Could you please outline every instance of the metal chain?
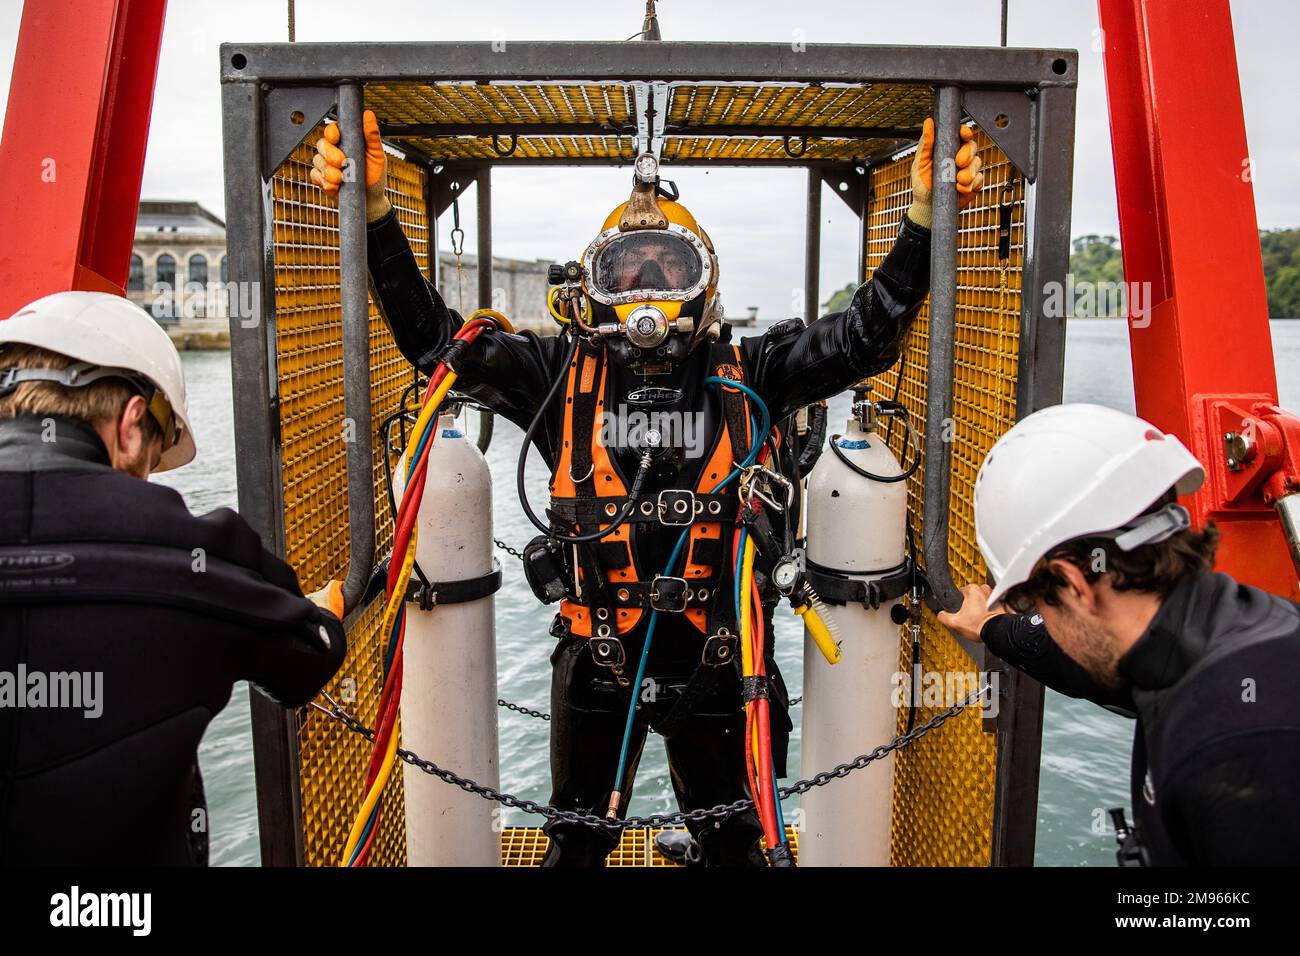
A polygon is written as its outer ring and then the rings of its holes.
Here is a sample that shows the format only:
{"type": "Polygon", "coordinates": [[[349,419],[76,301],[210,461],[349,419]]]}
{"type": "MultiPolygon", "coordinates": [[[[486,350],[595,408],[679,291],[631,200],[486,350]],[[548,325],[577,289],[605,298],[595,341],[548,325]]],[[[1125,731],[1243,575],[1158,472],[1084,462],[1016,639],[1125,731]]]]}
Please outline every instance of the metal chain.
{"type": "MultiPolygon", "coordinates": [[[[616,832],[624,830],[675,827],[690,823],[721,822],[734,815],[755,808],[753,800],[741,800],[704,809],[611,820],[596,815],[565,810],[514,796],[465,778],[399,747],[397,754],[404,762],[463,790],[512,808],[543,816],[550,820],[596,827],[616,832]]],[[[837,767],[778,790],[782,798],[803,794],[834,779],[846,777],[852,772],[907,746],[961,712],[989,691],[986,684],[965,699],[890,742],[837,767]]],[[[313,701],[311,706],[373,743],[374,732],[344,710],[340,704],[327,694],[322,694],[331,706],[327,708],[313,701]]]]}
{"type": "Polygon", "coordinates": [[[523,561],[523,556],[521,552],[513,548],[499,539],[494,538],[493,540],[496,547],[519,560],[523,561]]]}
{"type": "Polygon", "coordinates": [[[520,713],[526,716],[537,718],[547,721],[551,720],[551,715],[529,708],[509,702],[503,699],[498,698],[497,705],[506,709],[520,713]]]}
{"type": "MultiPolygon", "coordinates": [[[[551,720],[551,714],[542,712],[506,701],[498,697],[497,706],[528,716],[548,721],[551,720]]],[[[792,707],[797,705],[802,702],[803,697],[797,697],[789,700],[789,706],[792,707]]]]}

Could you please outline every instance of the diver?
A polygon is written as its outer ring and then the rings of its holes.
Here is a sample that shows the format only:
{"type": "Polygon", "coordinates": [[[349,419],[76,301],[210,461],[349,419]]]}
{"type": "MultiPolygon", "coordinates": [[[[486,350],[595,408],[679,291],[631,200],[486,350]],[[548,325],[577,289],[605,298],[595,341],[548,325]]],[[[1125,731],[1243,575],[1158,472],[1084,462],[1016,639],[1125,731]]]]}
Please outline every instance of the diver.
{"type": "MultiPolygon", "coordinates": [[[[557,269],[568,332],[557,337],[495,333],[456,357],[458,389],[526,430],[517,480],[523,506],[543,533],[525,550],[525,572],[539,599],[562,602],[552,628],[551,746],[552,804],[559,808],[622,818],[648,729],[664,736],[677,804],[687,811],[747,799],[745,727],[733,615],[733,535],[740,503],[736,483],[713,495],[723,476],[752,451],[759,400],[771,418],[770,483],[797,484],[801,440],[791,420],[800,410],[890,367],[928,289],[934,126],[927,118],[912,168],[913,203],[901,219],[894,248],[845,309],[807,325],[797,319],[778,322],[764,334],[733,342],[718,296],[718,258],[710,237],[658,174],[652,154],[637,158],[631,197],[611,212],[581,259],[557,269]],[[523,458],[533,443],[551,470],[551,500],[541,521],[523,496],[523,458]],[[631,686],[652,620],[655,628],[641,684],[631,686]],[[715,387],[723,379],[748,389],[715,387]]],[[[378,302],[402,354],[422,372],[432,369],[462,321],[421,273],[385,191],[385,159],[375,116],[364,113],[369,269],[378,302]]],[[[764,865],[757,814],[749,812],[690,827],[705,865],[764,865]]],[[[619,838],[609,829],[548,820],[550,845],[543,865],[601,865],[619,838]]],[[[789,731],[788,697],[767,643],[765,687],[749,690],[770,700],[773,775],[784,776],[789,731]]],[[[317,143],[312,178],[325,192],[336,192],[344,178],[338,127],[330,123],[317,143]]],[[[973,200],[984,182],[972,130],[964,126],[954,181],[962,206],[973,200]]],[[[757,562],[766,634],[778,594],[771,582],[769,558],[757,562]]]]}
{"type": "Polygon", "coordinates": [[[249,680],[285,706],[304,706],[336,672],[346,652],[341,589],[336,581],[308,600],[289,566],[268,552],[243,518],[226,508],[196,518],[176,491],[148,481],[149,474],[183,466],[196,456],[180,357],[165,331],[145,311],[121,297],[99,292],[62,292],[39,299],[0,323],[0,865],[207,865],[209,824],[197,749],[210,722],[228,704],[235,681],[249,680]]]}
{"type": "Polygon", "coordinates": [[[982,642],[997,655],[1054,690],[1136,719],[1130,776],[1133,826],[1112,809],[1121,866],[1300,865],[1300,818],[1294,803],[1300,780],[1300,700],[1292,687],[1300,668],[1300,605],[1212,571],[1219,533],[1212,523],[1196,531],[1176,497],[1193,493],[1205,480],[1205,470],[1180,441],[1136,417],[1093,404],[1052,406],[1024,418],[993,445],[977,476],[974,501],[977,540],[996,586],[967,585],[957,613],[940,612],[939,621],[964,638],[982,642]]]}

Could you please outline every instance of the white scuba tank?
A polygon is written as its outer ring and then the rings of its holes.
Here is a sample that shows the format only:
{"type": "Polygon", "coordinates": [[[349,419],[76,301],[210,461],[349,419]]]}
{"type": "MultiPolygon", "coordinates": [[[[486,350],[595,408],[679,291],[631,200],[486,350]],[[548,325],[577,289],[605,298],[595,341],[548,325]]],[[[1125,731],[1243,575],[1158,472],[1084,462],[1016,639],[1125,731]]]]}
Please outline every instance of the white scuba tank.
{"type": "MultiPolygon", "coordinates": [[[[468,602],[438,605],[427,611],[407,603],[402,695],[400,710],[403,747],[482,784],[497,788],[499,781],[494,595],[468,602]]],[[[459,428],[454,415],[443,413],[436,424],[437,434],[429,452],[426,483],[417,519],[418,535],[416,561],[431,582],[451,582],[480,577],[493,569],[491,476],[485,458],[459,428]]],[[[404,764],[407,857],[409,866],[499,866],[500,836],[494,812],[497,805],[404,764]]],[[[395,492],[400,502],[401,484],[395,480],[395,492]]]]}
{"type": "MultiPolygon", "coordinates": [[[[890,602],[886,602],[875,611],[858,604],[820,606],[820,613],[833,621],[842,656],[838,664],[830,665],[809,636],[805,641],[801,768],[803,777],[832,768],[896,737],[895,683],[899,665],[900,629],[890,618],[890,602]]],[[[806,506],[807,561],[811,564],[869,582],[897,569],[905,560],[906,481],[878,482],[856,473],[829,450],[822,455],[808,479],[806,506]]],[[[800,866],[885,866],[889,864],[894,756],[890,755],[823,787],[815,788],[801,798],[802,826],[799,836],[800,866]]],[[[900,465],[879,434],[871,428],[872,414],[862,403],[856,403],[845,434],[834,441],[846,458],[869,473],[888,477],[901,474],[900,465]]]]}

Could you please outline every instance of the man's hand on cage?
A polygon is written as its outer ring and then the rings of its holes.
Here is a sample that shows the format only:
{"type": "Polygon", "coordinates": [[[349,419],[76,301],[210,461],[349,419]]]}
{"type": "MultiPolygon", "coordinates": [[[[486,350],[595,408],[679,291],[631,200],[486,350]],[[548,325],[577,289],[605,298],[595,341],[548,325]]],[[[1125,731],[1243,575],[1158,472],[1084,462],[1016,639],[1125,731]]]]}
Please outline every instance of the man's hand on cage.
{"type": "MultiPolygon", "coordinates": [[[[932,118],[926,117],[911,170],[913,202],[906,214],[916,224],[929,228],[932,222],[933,175],[934,159],[935,126],[932,118]]],[[[972,202],[983,185],[982,161],[978,155],[972,128],[964,125],[960,127],[961,144],[949,175],[954,175],[960,208],[964,208],[972,202]]]]}
{"type": "Polygon", "coordinates": [[[982,584],[971,584],[960,588],[964,601],[957,612],[940,611],[937,616],[938,622],[958,636],[973,642],[981,642],[982,627],[991,619],[1007,612],[1001,609],[990,611],[986,607],[991,588],[982,584]]]}
{"type": "MultiPolygon", "coordinates": [[[[386,161],[377,120],[373,111],[367,110],[363,112],[363,128],[365,139],[365,170],[367,221],[373,222],[386,214],[392,208],[386,196],[386,161]]],[[[347,158],[339,147],[340,132],[338,125],[332,122],[324,128],[322,137],[317,141],[311,179],[326,193],[336,193],[346,177],[344,170],[347,158]]]]}

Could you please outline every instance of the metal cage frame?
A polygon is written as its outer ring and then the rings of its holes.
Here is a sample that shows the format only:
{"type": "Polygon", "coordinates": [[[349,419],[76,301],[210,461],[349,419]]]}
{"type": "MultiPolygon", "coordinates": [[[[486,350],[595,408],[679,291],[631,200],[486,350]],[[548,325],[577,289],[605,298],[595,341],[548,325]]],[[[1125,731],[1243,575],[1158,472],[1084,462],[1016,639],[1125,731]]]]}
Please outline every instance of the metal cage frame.
{"type": "MultiPolygon", "coordinates": [[[[345,153],[360,155],[363,88],[368,84],[596,82],[645,85],[652,105],[655,83],[899,84],[932,89],[939,156],[955,154],[963,114],[975,120],[1032,185],[1027,197],[1016,416],[1060,402],[1064,367],[1064,320],[1044,314],[1050,282],[1064,282],[1069,257],[1077,51],[1047,49],[652,41],[648,42],[510,42],[507,55],[491,42],[319,43],[225,44],[220,47],[227,236],[231,279],[257,290],[251,297],[232,296],[230,316],[239,509],[273,552],[284,554],[275,333],[275,269],[269,189],[275,169],[326,113],[337,115],[345,153]]],[[[842,129],[817,123],[756,124],[696,127],[679,135],[778,138],[784,154],[759,160],[695,157],[671,159],[669,165],[801,166],[808,170],[804,311],[810,320],[817,315],[821,188],[823,181],[860,217],[860,243],[866,242],[870,170],[906,149],[917,130],[885,127],[842,129]],[[808,141],[830,135],[884,141],[880,151],[844,161],[806,156],[808,141]]],[[[478,183],[478,289],[483,302],[491,299],[490,172],[497,165],[624,165],[624,155],[561,156],[555,159],[513,156],[518,137],[531,133],[599,137],[631,135],[594,124],[535,125],[482,122],[430,128],[389,123],[384,136],[428,171],[427,214],[433,222],[471,180],[478,183]],[[435,134],[491,137],[494,156],[459,162],[421,152],[414,142],[435,134]]],[[[979,666],[1002,670],[991,863],[1028,866],[1033,860],[1044,689],[971,644],[963,646],[979,666]]],[[[291,866],[302,862],[302,821],[293,715],[257,692],[251,698],[262,863],[291,866]]],[[[364,189],[344,186],[339,197],[345,415],[369,422],[368,293],[364,189]]],[[[956,190],[935,189],[930,292],[929,422],[951,418],[958,231],[956,190]]],[[[926,468],[923,555],[936,603],[952,607],[957,595],[947,563],[951,449],[937,427],[926,429],[926,468]]],[[[354,440],[347,451],[351,554],[346,590],[359,596],[374,557],[374,514],[370,446],[354,440]]],[[[655,125],[653,106],[638,122],[638,139],[657,146],[671,133],[655,125]]],[[[860,249],[858,282],[864,279],[866,255],[860,249]]],[[[436,262],[436,245],[430,232],[430,262],[436,262]]]]}

